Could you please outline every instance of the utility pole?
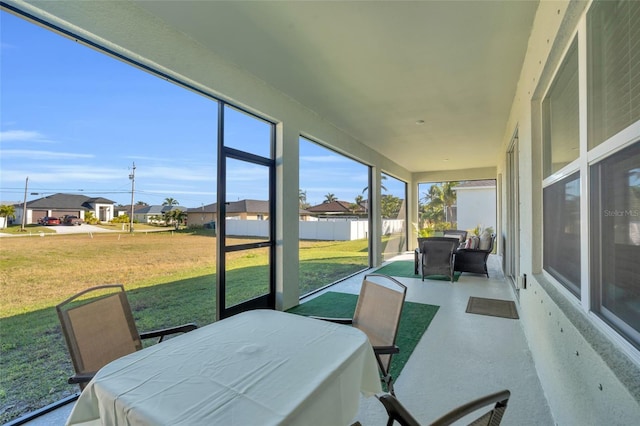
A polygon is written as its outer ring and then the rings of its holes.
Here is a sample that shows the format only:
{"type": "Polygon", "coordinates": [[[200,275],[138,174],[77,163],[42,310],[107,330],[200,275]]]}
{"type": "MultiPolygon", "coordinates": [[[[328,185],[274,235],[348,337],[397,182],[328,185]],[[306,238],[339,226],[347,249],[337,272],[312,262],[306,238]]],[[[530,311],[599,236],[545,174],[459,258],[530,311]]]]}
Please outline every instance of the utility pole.
{"type": "Polygon", "coordinates": [[[26,210],[27,200],[28,180],[28,176],[26,179],[23,206],[22,216],[21,227],[21,232],[25,232],[26,222],[27,208],[26,210]]]}
{"type": "Polygon", "coordinates": [[[132,182],[131,197],[131,205],[130,222],[130,226],[129,230],[132,234],[134,230],[133,224],[134,214],[134,202],[135,180],[135,168],[136,170],[135,162],[133,162],[132,168],[132,172],[133,173],[129,174],[129,178],[132,182]]]}

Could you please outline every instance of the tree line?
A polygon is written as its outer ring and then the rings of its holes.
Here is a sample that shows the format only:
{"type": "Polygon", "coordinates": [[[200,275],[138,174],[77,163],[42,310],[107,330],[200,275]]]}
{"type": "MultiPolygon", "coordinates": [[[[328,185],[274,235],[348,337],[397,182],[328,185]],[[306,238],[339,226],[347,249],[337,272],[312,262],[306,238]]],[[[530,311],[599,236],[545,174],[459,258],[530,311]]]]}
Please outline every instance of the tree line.
{"type": "MultiPolygon", "coordinates": [[[[454,228],[456,219],[452,207],[457,203],[457,194],[455,189],[460,183],[456,181],[433,184],[419,199],[419,228],[444,229],[454,228]]],[[[386,219],[392,219],[399,218],[405,200],[390,194],[381,194],[381,216],[386,219]]],[[[350,206],[353,214],[360,212],[365,216],[368,212],[368,202],[362,194],[357,194],[350,206]]],[[[305,190],[299,188],[299,208],[304,210],[312,206],[307,202],[307,194],[305,190]]],[[[338,200],[334,193],[326,193],[323,203],[330,203],[338,200]]],[[[367,192],[369,188],[364,188],[363,194],[367,192]]],[[[381,189],[386,190],[383,184],[381,189]]]]}

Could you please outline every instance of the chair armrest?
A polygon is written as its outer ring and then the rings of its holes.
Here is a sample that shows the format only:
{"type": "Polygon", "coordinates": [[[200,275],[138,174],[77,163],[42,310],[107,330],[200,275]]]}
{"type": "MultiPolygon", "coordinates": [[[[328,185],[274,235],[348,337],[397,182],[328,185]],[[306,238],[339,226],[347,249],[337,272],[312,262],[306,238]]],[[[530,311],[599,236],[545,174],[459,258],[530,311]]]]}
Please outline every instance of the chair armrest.
{"type": "Polygon", "coordinates": [[[407,426],[420,426],[420,424],[402,404],[392,395],[388,393],[384,394],[377,394],[376,397],[383,405],[389,417],[389,422],[386,424],[391,424],[395,421],[407,426]]]}
{"type": "Polygon", "coordinates": [[[193,323],[189,323],[178,326],[162,329],[146,332],[140,333],[140,339],[146,339],[159,337],[158,343],[159,342],[163,341],[163,338],[168,335],[180,333],[185,333],[197,329],[197,325],[193,323]]]}
{"type": "Polygon", "coordinates": [[[89,372],[87,373],[77,373],[73,376],[69,378],[67,382],[70,384],[77,384],[86,383],[88,382],[95,376],[96,372],[89,372]]]}
{"type": "Polygon", "coordinates": [[[506,389],[474,400],[458,407],[431,423],[431,426],[444,426],[449,425],[471,413],[490,404],[496,404],[491,411],[498,411],[501,413],[496,418],[501,419],[503,414],[506,409],[510,395],[510,391],[506,389]]]}
{"type": "Polygon", "coordinates": [[[455,252],[455,254],[482,254],[489,253],[492,251],[490,250],[470,249],[465,248],[463,249],[457,249],[455,252]]]}
{"type": "Polygon", "coordinates": [[[394,345],[392,346],[373,346],[374,353],[378,355],[396,354],[400,352],[400,350],[398,346],[394,345]]]}
{"type": "Polygon", "coordinates": [[[311,318],[341,324],[347,325],[351,325],[353,323],[353,319],[351,318],[337,318],[327,317],[309,316],[309,318],[311,318]]]}

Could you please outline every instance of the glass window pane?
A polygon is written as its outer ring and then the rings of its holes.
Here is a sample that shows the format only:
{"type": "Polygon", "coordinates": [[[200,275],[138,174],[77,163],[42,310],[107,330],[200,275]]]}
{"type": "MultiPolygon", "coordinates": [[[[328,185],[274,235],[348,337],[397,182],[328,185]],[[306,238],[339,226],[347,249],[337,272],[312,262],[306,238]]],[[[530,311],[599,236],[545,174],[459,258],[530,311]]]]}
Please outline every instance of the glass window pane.
{"type": "Polygon", "coordinates": [[[497,196],[496,191],[496,179],[481,180],[462,181],[455,187],[456,197],[457,229],[466,230],[475,233],[481,234],[486,231],[490,234],[495,233],[497,220],[496,215],[497,196]]]}
{"type": "MultiPolygon", "coordinates": [[[[218,103],[9,13],[0,10],[0,28],[3,47],[0,64],[2,132],[0,177],[3,203],[24,198],[25,178],[29,176],[24,235],[44,235],[37,238],[2,238],[1,249],[3,283],[11,283],[11,291],[0,290],[2,359],[0,417],[1,424],[75,393],[79,389],[65,382],[74,372],[54,306],[82,289],[106,283],[123,283],[140,330],[152,330],[194,321],[201,326],[215,321],[216,243],[214,231],[203,227],[212,220],[216,197],[217,130],[218,103]],[[38,217],[72,215],[84,219],[81,226],[39,226],[38,217]],[[135,233],[127,232],[133,197],[135,233]],[[135,189],[129,177],[133,161],[135,165],[135,189]],[[184,230],[184,212],[189,229],[184,230]]],[[[19,203],[19,219],[2,232],[20,232],[23,203],[19,203]]]]}
{"type": "Polygon", "coordinates": [[[382,246],[383,260],[386,260],[399,254],[407,250],[407,233],[406,190],[406,183],[388,175],[383,173],[381,176],[381,184],[382,196],[381,201],[382,237],[382,246]]]}
{"type": "Polygon", "coordinates": [[[580,185],[579,172],[574,174],[545,188],[543,192],[544,249],[543,264],[544,269],[577,296],[580,297],[580,281],[581,277],[580,264],[580,185]]]}
{"type": "Polygon", "coordinates": [[[442,236],[444,230],[451,229],[458,229],[457,216],[457,195],[456,188],[460,182],[454,181],[449,182],[427,183],[422,183],[418,185],[419,201],[419,220],[417,232],[417,237],[442,236]]]}
{"type": "Polygon", "coordinates": [[[269,167],[234,159],[227,158],[226,163],[227,172],[226,191],[226,245],[242,244],[259,241],[268,241],[270,237],[269,175],[269,167]]]}
{"type": "Polygon", "coordinates": [[[267,158],[272,158],[272,124],[253,116],[238,110],[226,104],[224,110],[224,146],[247,152],[267,158]]]}
{"type": "Polygon", "coordinates": [[[312,142],[304,138],[300,138],[299,201],[300,205],[299,282],[301,296],[369,267],[369,246],[368,241],[369,211],[368,204],[369,168],[362,164],[312,142]]]}
{"type": "Polygon", "coordinates": [[[589,63],[588,82],[589,110],[589,148],[593,148],[633,123],[640,118],[640,2],[634,1],[606,1],[594,2],[588,14],[588,59],[589,63]]]}
{"type": "Polygon", "coordinates": [[[269,255],[271,248],[267,247],[225,253],[225,274],[226,279],[225,304],[227,308],[269,293],[270,279],[269,255]]]}
{"type": "Polygon", "coordinates": [[[544,151],[544,176],[547,177],[561,169],[579,157],[579,147],[578,68],[578,57],[577,40],[574,40],[565,58],[543,103],[544,151]]]}
{"type": "Polygon", "coordinates": [[[596,294],[594,309],[640,347],[640,152],[640,141],[606,159],[592,167],[593,186],[592,209],[593,280],[596,294]]]}

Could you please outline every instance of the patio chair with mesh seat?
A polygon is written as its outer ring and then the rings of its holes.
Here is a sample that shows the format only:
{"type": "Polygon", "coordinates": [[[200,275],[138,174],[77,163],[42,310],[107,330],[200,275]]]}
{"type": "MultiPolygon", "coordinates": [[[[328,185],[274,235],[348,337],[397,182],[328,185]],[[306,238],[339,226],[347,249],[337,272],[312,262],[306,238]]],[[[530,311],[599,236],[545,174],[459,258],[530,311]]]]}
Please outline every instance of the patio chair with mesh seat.
{"type": "Polygon", "coordinates": [[[157,338],[159,343],[168,335],[187,332],[198,328],[194,323],[143,333],[139,333],[123,286],[119,284],[92,287],[80,292],[57,305],[56,308],[75,372],[67,381],[71,384],[79,384],[82,390],[98,370],[110,362],[121,357],[142,349],[142,339],[157,338]]]}
{"type": "MultiPolygon", "coordinates": [[[[507,407],[510,394],[510,390],[503,390],[482,397],[462,405],[450,411],[445,415],[427,425],[434,426],[445,426],[450,425],[463,418],[489,406],[494,405],[491,409],[478,417],[471,417],[475,420],[466,419],[464,424],[479,426],[498,426],[501,422],[507,407]]],[[[388,394],[375,395],[383,405],[389,416],[387,426],[391,426],[394,422],[398,422],[402,426],[422,426],[394,395],[388,394]]]]}
{"type": "Polygon", "coordinates": [[[393,379],[390,373],[390,368],[393,354],[399,353],[400,349],[396,344],[396,339],[406,294],[406,286],[390,276],[379,274],[369,274],[364,277],[357,302],[353,318],[335,318],[313,317],[315,318],[354,326],[364,332],[368,337],[369,341],[373,348],[381,375],[381,379],[386,386],[389,393],[394,394],[393,379]]]}

